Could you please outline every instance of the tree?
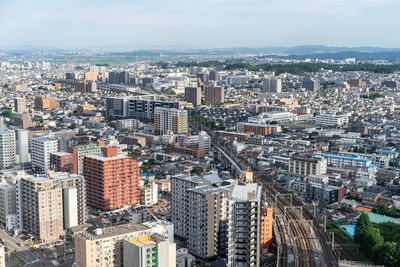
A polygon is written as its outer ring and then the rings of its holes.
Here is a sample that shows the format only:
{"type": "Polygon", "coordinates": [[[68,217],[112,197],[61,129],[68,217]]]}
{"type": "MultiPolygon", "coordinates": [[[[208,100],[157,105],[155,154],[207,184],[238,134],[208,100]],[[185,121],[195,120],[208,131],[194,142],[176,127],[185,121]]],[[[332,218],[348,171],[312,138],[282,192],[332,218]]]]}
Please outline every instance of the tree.
{"type": "Polygon", "coordinates": [[[10,119],[13,117],[13,113],[11,109],[6,109],[8,110],[4,110],[1,114],[1,115],[10,119]]]}
{"type": "Polygon", "coordinates": [[[365,238],[367,234],[368,230],[369,232],[371,228],[372,230],[372,225],[368,215],[366,214],[368,213],[363,212],[358,219],[356,225],[354,239],[357,243],[362,244],[365,242],[365,238]]]}
{"type": "Polygon", "coordinates": [[[396,242],[386,242],[384,246],[384,264],[389,267],[391,267],[400,266],[400,256],[399,258],[400,252],[400,244],[396,242]]]}
{"type": "Polygon", "coordinates": [[[377,247],[383,244],[384,242],[384,240],[380,233],[379,229],[375,228],[370,228],[372,229],[368,230],[363,243],[360,244],[360,246],[367,255],[372,255],[373,252],[375,247],[377,247]]]}

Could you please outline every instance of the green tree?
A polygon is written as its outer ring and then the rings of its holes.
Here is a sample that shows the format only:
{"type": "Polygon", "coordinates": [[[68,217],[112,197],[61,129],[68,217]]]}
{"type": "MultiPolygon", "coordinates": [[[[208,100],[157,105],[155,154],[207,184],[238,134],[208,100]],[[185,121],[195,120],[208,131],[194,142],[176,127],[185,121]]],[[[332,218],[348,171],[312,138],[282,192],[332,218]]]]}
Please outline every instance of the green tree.
{"type": "Polygon", "coordinates": [[[364,212],[363,212],[358,219],[356,225],[354,238],[357,243],[362,244],[365,242],[365,238],[368,232],[372,229],[372,225],[368,215],[364,212]]]}
{"type": "Polygon", "coordinates": [[[6,117],[10,119],[13,117],[13,113],[11,109],[6,109],[8,110],[4,110],[1,114],[1,115],[6,117]]]}
{"type": "Polygon", "coordinates": [[[364,239],[364,242],[360,244],[360,246],[367,255],[372,255],[374,251],[375,248],[383,244],[384,242],[384,240],[381,234],[380,233],[379,229],[375,228],[372,228],[368,230],[364,239]]]}
{"type": "Polygon", "coordinates": [[[393,267],[400,266],[400,244],[397,242],[386,242],[384,246],[384,264],[389,267],[393,267]]]}

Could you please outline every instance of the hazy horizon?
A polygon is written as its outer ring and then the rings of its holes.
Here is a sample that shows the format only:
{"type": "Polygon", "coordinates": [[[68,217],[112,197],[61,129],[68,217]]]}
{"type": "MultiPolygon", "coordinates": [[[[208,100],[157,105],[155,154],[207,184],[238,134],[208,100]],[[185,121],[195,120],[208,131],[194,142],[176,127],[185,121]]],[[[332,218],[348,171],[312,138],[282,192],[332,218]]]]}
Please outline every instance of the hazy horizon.
{"type": "Polygon", "coordinates": [[[149,0],[144,2],[116,0],[112,2],[102,0],[96,1],[60,0],[56,1],[44,0],[34,1],[19,0],[0,2],[0,48],[25,47],[63,48],[76,49],[153,49],[157,48],[186,49],[251,47],[256,48],[281,46],[318,45],[345,47],[371,46],[372,47],[397,48],[400,41],[400,36],[396,34],[400,20],[400,1],[392,0],[357,0],[349,1],[305,0],[301,1],[291,0],[272,1],[268,0],[211,0],[195,1],[173,0],[169,1],[149,0]]]}

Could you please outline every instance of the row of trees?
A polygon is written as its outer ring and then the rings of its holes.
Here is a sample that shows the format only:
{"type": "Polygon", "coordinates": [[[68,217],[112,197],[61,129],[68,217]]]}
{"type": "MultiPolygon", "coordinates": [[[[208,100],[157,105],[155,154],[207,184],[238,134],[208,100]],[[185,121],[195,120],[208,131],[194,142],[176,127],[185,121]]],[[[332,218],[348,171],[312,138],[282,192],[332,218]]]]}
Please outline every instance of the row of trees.
{"type": "MultiPolygon", "coordinates": [[[[264,63],[262,64],[251,64],[247,62],[241,61],[227,61],[223,62],[215,61],[207,61],[205,62],[179,62],[174,65],[181,67],[199,66],[204,67],[214,67],[217,65],[225,65],[227,70],[242,69],[246,69],[252,71],[264,70],[265,71],[273,71],[277,74],[284,73],[300,74],[310,72],[316,72],[322,69],[328,69],[334,71],[369,71],[379,73],[392,73],[396,72],[400,70],[400,64],[380,65],[364,63],[366,64],[343,64],[345,65],[338,64],[316,63],[297,63],[275,64],[264,63]]],[[[162,62],[156,62],[157,65],[165,67],[169,66],[169,64],[162,62]]]]}
{"type": "Polygon", "coordinates": [[[381,234],[379,228],[373,227],[368,215],[366,213],[362,213],[357,221],[355,232],[354,239],[359,245],[361,250],[368,256],[377,264],[385,264],[385,266],[391,267],[400,266],[400,244],[397,242],[386,242],[381,234]]]}

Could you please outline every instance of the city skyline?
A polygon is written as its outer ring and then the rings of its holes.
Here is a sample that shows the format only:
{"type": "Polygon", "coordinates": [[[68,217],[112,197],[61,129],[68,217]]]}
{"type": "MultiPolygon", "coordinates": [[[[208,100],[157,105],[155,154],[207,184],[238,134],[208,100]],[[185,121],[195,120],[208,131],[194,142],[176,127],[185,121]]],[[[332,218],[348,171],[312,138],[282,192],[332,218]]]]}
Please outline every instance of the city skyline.
{"type": "Polygon", "coordinates": [[[46,0],[33,2],[22,0],[11,3],[0,2],[0,36],[1,34],[0,48],[25,47],[114,49],[145,49],[160,48],[164,49],[197,48],[205,48],[290,46],[316,44],[335,46],[372,46],[397,48],[400,38],[393,34],[399,21],[397,14],[400,9],[400,2],[391,0],[341,1],[336,2],[311,0],[301,2],[290,0],[276,1],[242,0],[228,1],[224,0],[210,1],[202,1],[200,5],[191,1],[174,0],[167,3],[158,0],[128,3],[121,1],[108,2],[102,1],[93,2],[61,1],[54,2],[46,0]]]}

